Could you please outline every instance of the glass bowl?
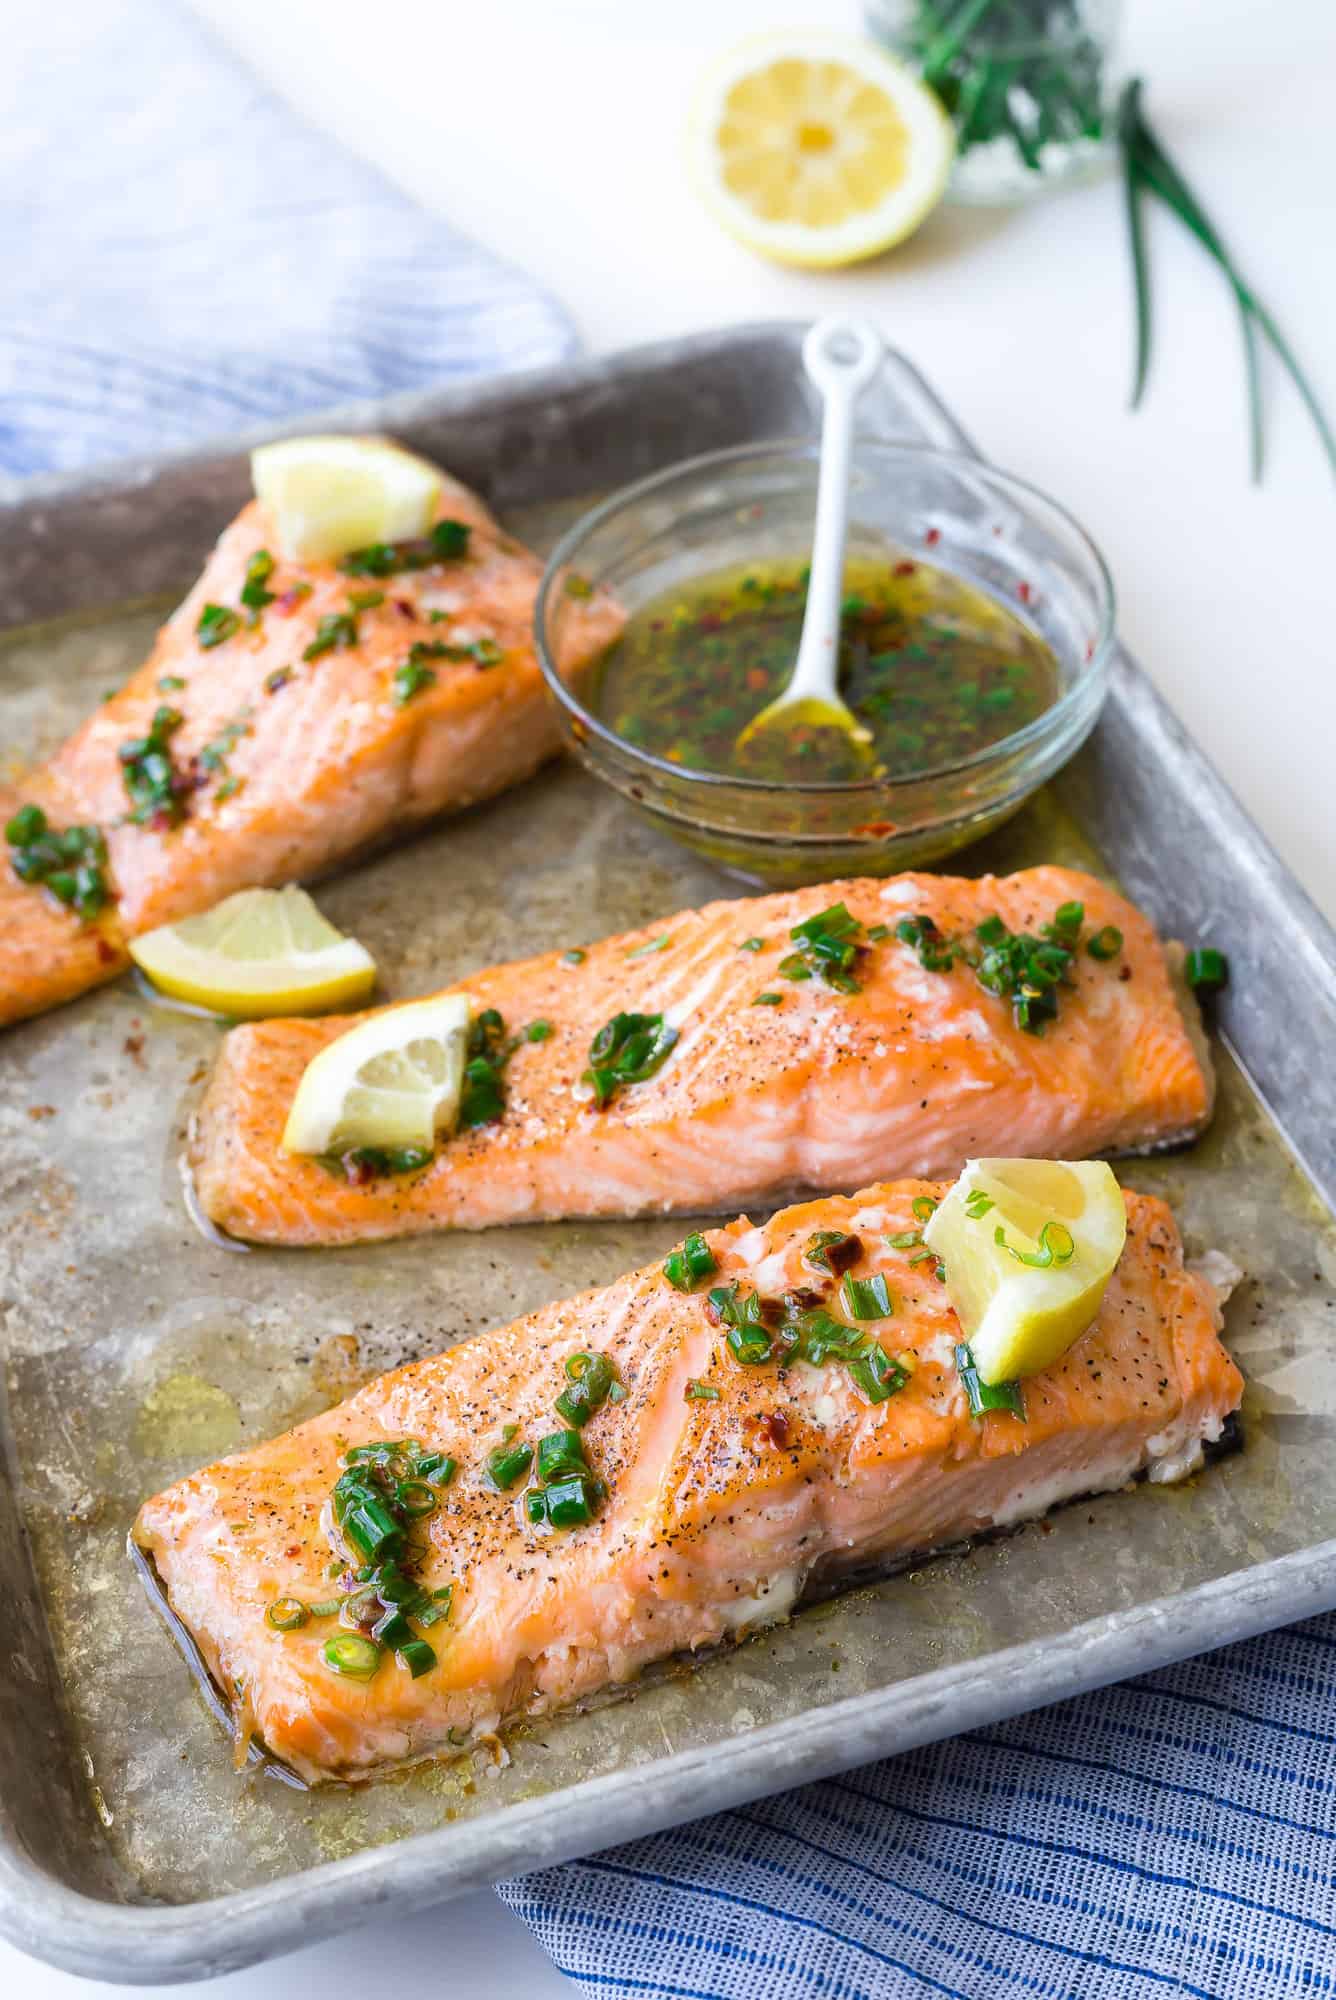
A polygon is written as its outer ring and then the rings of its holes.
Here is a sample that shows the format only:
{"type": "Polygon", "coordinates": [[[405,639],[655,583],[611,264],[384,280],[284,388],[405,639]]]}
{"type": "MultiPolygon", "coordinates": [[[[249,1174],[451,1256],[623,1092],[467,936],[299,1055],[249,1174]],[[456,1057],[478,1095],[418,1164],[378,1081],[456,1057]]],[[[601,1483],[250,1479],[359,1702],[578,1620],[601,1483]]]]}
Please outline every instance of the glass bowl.
{"type": "Polygon", "coordinates": [[[1114,645],[1114,590],[1102,556],[1071,516],[1040,491],[967,455],[864,439],[854,449],[847,556],[917,557],[955,574],[1023,617],[1053,650],[1059,690],[1053,706],[1015,733],[959,761],[907,776],[842,783],[787,783],[687,769],[624,741],[586,705],[590,668],[573,670],[566,623],[592,586],[606,588],[629,613],[660,593],[734,564],[801,557],[810,547],[820,448],[815,440],[797,439],[735,448],[694,458],[626,488],[584,517],[554,549],[537,597],[536,634],[540,667],[565,719],[569,741],[586,766],[679,841],[746,880],[789,886],[844,875],[882,875],[938,859],[998,826],[1073,755],[1091,730],[1104,700],[1114,645]]]}

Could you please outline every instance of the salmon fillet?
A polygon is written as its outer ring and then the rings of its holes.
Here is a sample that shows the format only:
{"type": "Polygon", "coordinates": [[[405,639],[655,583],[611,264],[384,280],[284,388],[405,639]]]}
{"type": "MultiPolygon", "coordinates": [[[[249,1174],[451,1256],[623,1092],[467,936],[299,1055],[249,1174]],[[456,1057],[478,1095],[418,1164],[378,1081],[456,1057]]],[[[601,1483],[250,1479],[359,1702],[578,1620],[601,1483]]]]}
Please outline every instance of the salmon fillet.
{"type": "Polygon", "coordinates": [[[1190,994],[1176,995],[1169,957],[1149,921],[1110,888],[1077,871],[1044,866],[1003,878],[959,879],[923,874],[839,883],[680,912],[651,928],[594,944],[578,965],[560,953],[477,972],[453,987],[518,1031],[537,1018],[551,1028],[546,1040],[519,1043],[506,1068],[503,1116],[447,1140],[424,1172],[349,1185],[324,1163],[282,1151],[284,1121],[307,1062],[350,1025],[347,1020],[275,1020],[238,1027],[226,1036],[193,1129],[189,1157],[202,1207],[217,1225],[244,1239],[286,1245],[329,1245],[438,1229],[579,1216],[716,1211],[805,1189],[848,1189],[888,1175],[953,1176],[967,1157],[1010,1154],[1072,1158],[1160,1147],[1196,1133],[1210,1116],[1213,1085],[1190,994]],[[1056,1018],[1038,1035],[1018,1027],[1011,1003],[984,989],[968,963],[930,971],[893,928],[911,914],[930,914],[944,937],[965,935],[991,914],[1015,932],[1035,932],[1069,902],[1084,904],[1086,932],[1116,926],[1123,945],[1107,962],[1078,951],[1056,1018]],[[582,1080],[594,1034],[619,1011],[663,1014],[680,1036],[662,1069],[598,1107],[582,1080]],[[794,950],[793,927],[840,900],[863,927],[853,992],[834,991],[820,975],[791,980],[779,968],[794,950]]]}
{"type": "MultiPolygon", "coordinates": [[[[447,479],[439,515],[469,530],[464,555],[387,576],[346,575],[330,562],[279,560],[263,585],[273,596],[249,627],[240,603],[248,565],[260,550],[278,553],[273,523],[258,500],[248,504],[221,537],[198,582],[161,630],[148,660],[44,766],[0,799],[0,818],[7,821],[21,802],[40,805],[53,826],[98,825],[106,835],[114,902],[97,922],[85,923],[0,863],[0,1025],[46,1010],[125,969],[125,939],[210,907],[238,889],[306,880],[392,835],[493,794],[527,776],[559,747],[559,733],[531,643],[533,610],[542,564],[502,530],[476,495],[447,479]],[[148,735],[156,712],[166,705],[183,718],[170,735],[170,755],[180,777],[180,824],[132,823],[120,746],[148,735]],[[469,649],[480,644],[482,659],[431,654],[424,663],[435,679],[396,706],[395,675],[415,646],[469,649]],[[197,629],[206,604],[240,615],[232,635],[206,648],[197,629]],[[351,613],[353,624],[309,662],[302,657],[360,593],[384,600],[351,613]]],[[[567,609],[564,667],[576,668],[615,636],[621,614],[598,594],[567,609]]]]}
{"type": "Polygon", "coordinates": [[[742,1218],[707,1235],[718,1269],[704,1281],[775,1299],[794,1290],[846,1320],[839,1283],[803,1254],[817,1230],[854,1236],[851,1276],[887,1280],[894,1313],[872,1329],[907,1380],[878,1404],[869,1402],[843,1361],[736,1361],[706,1295],[682,1296],[657,1265],[379,1378],[347,1402],[271,1442],[213,1465],[146,1502],[134,1531],[238,1720],[305,1780],[355,1779],[458,1749],[518,1715],[540,1715],[630,1680],[649,1663],[785,1617],[806,1588],[1036,1517],[1063,1500],[1191,1471],[1241,1399],[1242,1378],[1217,1337],[1218,1307],[1207,1281],[1185,1269],[1175,1221],[1159,1199],[1127,1194],[1127,1244],[1094,1323],[1058,1363],[1023,1384],[1024,1420],[1004,1410],[973,1419],[953,1359],[961,1331],[931,1262],[886,1240],[916,1230],[913,1199],[946,1190],[915,1180],[787,1209],[759,1228],[742,1218]],[[266,1615],[277,1599],[315,1604],[356,1586],[353,1571],[332,1582],[328,1502],[346,1450],[387,1439],[411,1439],[457,1460],[457,1471],[423,1522],[415,1578],[426,1593],[453,1587],[449,1617],[429,1632],[437,1661],[416,1679],[387,1651],[366,1682],[343,1679],[324,1662],[323,1646],[342,1629],[336,1612],[278,1632],[266,1615]],[[532,1444],[563,1421],[551,1410],[571,1355],[605,1354],[627,1394],[598,1408],[580,1433],[588,1463],[607,1489],[587,1525],[535,1530],[518,1483],[499,1492],[486,1470],[492,1448],[532,1444]]]}

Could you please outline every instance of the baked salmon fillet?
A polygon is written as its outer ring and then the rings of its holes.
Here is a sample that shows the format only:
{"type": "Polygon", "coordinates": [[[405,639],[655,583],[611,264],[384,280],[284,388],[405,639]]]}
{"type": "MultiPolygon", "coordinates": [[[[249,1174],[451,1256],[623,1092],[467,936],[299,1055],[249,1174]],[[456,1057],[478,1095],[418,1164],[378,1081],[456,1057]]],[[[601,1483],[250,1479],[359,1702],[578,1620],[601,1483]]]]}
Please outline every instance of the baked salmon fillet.
{"type": "Polygon", "coordinates": [[[237,1027],[226,1036],[194,1125],[188,1153],[200,1201],[213,1222],[242,1239],[283,1245],[330,1245],[417,1232],[567,1217],[717,1211],[810,1189],[849,1189],[889,1175],[953,1176],[968,1156],[1080,1157],[1157,1148],[1195,1135],[1211,1114],[1212,1080],[1193,997],[1175,984],[1172,957],[1146,918],[1114,891],[1082,872],[1043,866],[1004,878],[956,879],[928,874],[851,881],[683,911],[646,931],[475,973],[451,987],[521,1036],[503,1070],[501,1116],[446,1140],[422,1173],[348,1181],[323,1162],[283,1151],[281,1134],[305,1065],[350,1022],[280,1019],[237,1027]],[[620,1013],[662,1018],[678,1038],[658,1071],[599,1102],[586,1078],[592,1038],[620,1013]],[[982,984],[1011,953],[1079,906],[1081,927],[1063,977],[1040,1005],[1054,1011],[1021,1025],[1024,994],[982,984]],[[820,957],[821,922],[844,926],[845,967],[820,957]],[[538,1020],[546,1037],[529,1042],[522,1031],[538,1020]],[[817,945],[800,931],[816,922],[817,945]]]}
{"type": "Polygon", "coordinates": [[[760,1228],[741,1218],[704,1236],[715,1267],[684,1295],[657,1265],[381,1377],[340,1406],[273,1441],[210,1466],[146,1502],[133,1531],[248,1739],[254,1736],[307,1781],[352,1780],[457,1750],[518,1716],[540,1716],[632,1679],[650,1663],[786,1617],[802,1593],[872,1565],[887,1565],[1038,1516],[1062,1500],[1190,1472],[1241,1401],[1242,1378],[1218,1339],[1218,1301],[1206,1281],[1186,1269],[1173,1216],[1159,1199],[1127,1194],[1127,1241],[1094,1323],[1055,1365],[1022,1383],[1023,1417],[999,1409],[974,1418],[954,1359],[961,1332],[931,1259],[914,1251],[925,1201],[945,1188],[914,1180],[789,1208],[760,1228]],[[361,1569],[335,1485],[399,1442],[380,1489],[402,1529],[361,1569]],[[846,1283],[883,1279],[890,1317],[854,1323],[846,1310],[846,1283]],[[742,1365],[716,1287],[769,1352],[742,1365]],[[561,1439],[572,1387],[585,1398],[583,1427],[561,1439]],[[559,1503],[562,1480],[584,1488],[584,1515],[559,1503]],[[553,1471],[545,1435],[577,1456],[553,1471]],[[408,1621],[377,1644],[370,1632],[397,1613],[408,1621]]]}
{"type": "MultiPolygon", "coordinates": [[[[41,808],[52,828],[96,827],[106,840],[108,901],[90,922],[61,906],[39,883],[18,880],[8,847],[0,857],[0,1025],[39,1013],[119,973],[127,963],[125,939],[208,908],[235,891],[309,879],[397,833],[489,796],[527,776],[560,745],[534,652],[531,623],[542,563],[502,531],[476,495],[447,478],[439,506],[447,555],[413,544],[409,568],[354,574],[332,562],[278,560],[274,523],[259,500],[249,503],[224,532],[195,587],[161,630],[148,660],[49,761],[0,798],[0,824],[27,802],[41,808]],[[155,748],[168,767],[126,757],[136,745],[155,748]]],[[[597,593],[567,610],[564,667],[575,668],[615,637],[621,614],[597,593]]]]}

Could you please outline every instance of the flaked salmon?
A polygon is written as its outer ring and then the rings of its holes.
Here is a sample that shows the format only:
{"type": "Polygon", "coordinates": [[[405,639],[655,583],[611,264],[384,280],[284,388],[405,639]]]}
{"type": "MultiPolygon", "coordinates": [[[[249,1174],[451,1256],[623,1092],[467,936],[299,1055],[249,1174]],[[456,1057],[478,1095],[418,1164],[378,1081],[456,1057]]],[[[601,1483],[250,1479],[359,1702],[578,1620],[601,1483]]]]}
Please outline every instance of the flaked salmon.
{"type": "MultiPolygon", "coordinates": [[[[0,1025],[43,1011],[122,971],[127,938],[209,908],[238,889],[309,880],[364,849],[440,814],[485,798],[530,774],[560,743],[531,640],[541,563],[501,530],[477,495],[446,479],[439,512],[455,528],[411,555],[412,567],[394,568],[390,553],[373,552],[357,574],[330,562],[293,562],[278,556],[273,523],[259,501],[248,504],[223,534],[195,587],[161,630],[149,659],[48,762],[0,799],[0,823],[25,803],[40,807],[52,828],[97,827],[106,839],[108,903],[91,922],[60,906],[39,882],[24,882],[0,859],[0,1025]]],[[[596,593],[566,614],[572,668],[607,644],[621,621],[610,601],[596,593]]]]}
{"type": "Polygon", "coordinates": [[[952,1176],[969,1156],[1008,1154],[1073,1158],[1154,1148],[1194,1135],[1210,1116],[1213,1084],[1195,1007],[1147,917],[1089,874],[1043,866],[1003,878],[957,879],[926,874],[846,882],[682,911],[645,931],[474,973],[450,989],[497,1013],[518,1041],[500,1076],[500,1116],[449,1138],[423,1172],[349,1182],[323,1162],[284,1152],[280,1137],[305,1064],[349,1025],[347,1020],[276,1020],[238,1027],[226,1036],[194,1126],[189,1157],[205,1213],[233,1235],[264,1243],[316,1245],[559,1217],[710,1211],[809,1189],[847,1189],[890,1175],[952,1176]],[[677,1036],[657,1070],[599,1100],[590,1076],[592,1039],[619,1017],[663,1018],[660,1039],[677,1036]],[[1061,978],[1032,1002],[1010,976],[1079,905],[1078,930],[1061,978]],[[523,1038],[532,1023],[543,1023],[543,1039],[523,1038]]]}
{"type": "Polygon", "coordinates": [[[335,1409],[264,1445],[205,1468],[145,1504],[134,1530],[238,1719],[306,1780],[354,1779],[458,1749],[520,1715],[540,1715],[630,1680],[649,1663],[785,1617],[807,1588],[1038,1516],[1062,1500],[1191,1471],[1239,1403],[1243,1380],[1219,1340],[1216,1294],[1185,1266],[1174,1218],[1160,1200],[1127,1194],[1127,1242],[1095,1321],[1059,1361],[1021,1385],[1022,1410],[972,1416],[955,1355],[961,1332],[931,1258],[917,1248],[925,1207],[945,1189],[915,1180],[787,1209],[761,1228],[741,1219],[693,1240],[688,1296],[657,1265],[384,1376],[335,1409]],[[368,1582],[334,1489],[393,1440],[405,1458],[380,1489],[406,1530],[368,1582]],[[587,1517],[573,1526],[556,1495],[562,1480],[584,1485],[587,1517]],[[556,1399],[593,1383],[596,1362],[602,1378],[583,1411],[556,1399]],[[576,1476],[560,1432],[579,1418],[576,1476]],[[399,1613],[415,1634],[383,1627],[399,1613]]]}

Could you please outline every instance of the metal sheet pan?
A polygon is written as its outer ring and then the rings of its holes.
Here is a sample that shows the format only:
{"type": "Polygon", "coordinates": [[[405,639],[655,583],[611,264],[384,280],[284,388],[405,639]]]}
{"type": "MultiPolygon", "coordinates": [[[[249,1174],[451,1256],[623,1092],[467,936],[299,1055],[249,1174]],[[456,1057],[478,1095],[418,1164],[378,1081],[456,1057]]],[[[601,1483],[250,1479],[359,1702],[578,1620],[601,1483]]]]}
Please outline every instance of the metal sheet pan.
{"type": "MultiPolygon", "coordinates": [[[[176,1156],[217,1028],[150,1005],[128,980],[7,1035],[0,1047],[0,1315],[5,1353],[4,1470],[0,1494],[0,1929],[27,1950],[88,1975],[144,1981],[207,1975],[288,1949],[377,1911],[410,1906],[975,1725],[1336,1603],[1336,1128],[1323,1063],[1336,1041],[1336,941],[1130,661],[1121,660],[1106,717],[1076,766],[965,867],[1070,857],[1115,874],[1167,930],[1224,946],[1236,971],[1221,1007],[1221,1105],[1212,1132],[1192,1151],[1134,1165],[1129,1178],[1175,1202],[1193,1253],[1218,1246],[1248,1274],[1228,1309],[1228,1339],[1249,1377],[1246,1450],[1179,1489],[1142,1489],[1067,1509],[1039,1528],[854,1591],[700,1666],[653,1673],[630,1697],[517,1734],[502,1768],[477,1757],[357,1791],[295,1792],[259,1770],[234,1773],[222,1735],[141,1593],[123,1547],[139,1499],[197,1463],[305,1417],[371,1373],[634,1265],[681,1235],[680,1221],[532,1227],[322,1254],[220,1252],[193,1234],[180,1201],[176,1156]]],[[[321,902],[375,951],[391,997],[421,990],[485,961],[578,942],[722,892],[722,881],[569,765],[327,885],[321,902]]],[[[815,420],[796,368],[801,329],[781,324],[710,335],[490,386],[338,415],[398,431],[480,486],[518,532],[542,544],[592,495],[700,448],[809,429],[815,420]]],[[[142,600],[181,588],[247,487],[244,453],[230,449],[37,488],[0,512],[5,638],[0,644],[0,760],[40,756],[138,661],[161,610],[142,600]]],[[[884,435],[966,442],[917,376],[893,360],[868,423],[884,435]]]]}

